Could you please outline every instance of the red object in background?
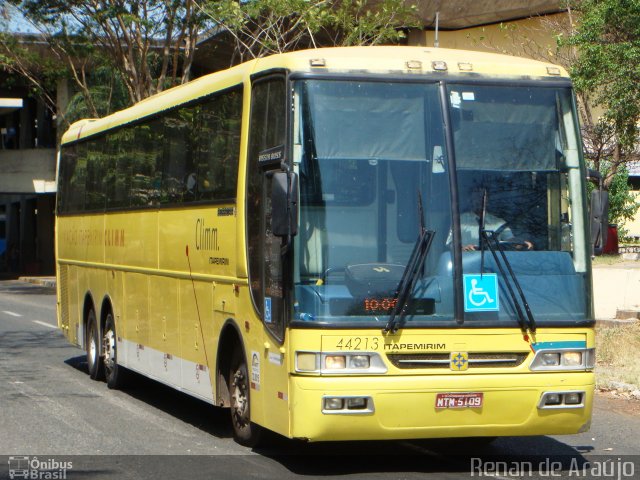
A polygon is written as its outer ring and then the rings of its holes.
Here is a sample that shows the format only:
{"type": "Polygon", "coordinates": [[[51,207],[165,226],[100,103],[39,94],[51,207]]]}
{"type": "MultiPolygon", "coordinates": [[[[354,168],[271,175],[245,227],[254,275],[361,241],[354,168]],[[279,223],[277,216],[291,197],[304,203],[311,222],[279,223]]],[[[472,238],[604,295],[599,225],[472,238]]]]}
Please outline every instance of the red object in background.
{"type": "Polygon", "coordinates": [[[607,241],[603,249],[602,254],[618,254],[619,252],[618,236],[617,225],[615,224],[609,224],[607,235],[607,241]]]}

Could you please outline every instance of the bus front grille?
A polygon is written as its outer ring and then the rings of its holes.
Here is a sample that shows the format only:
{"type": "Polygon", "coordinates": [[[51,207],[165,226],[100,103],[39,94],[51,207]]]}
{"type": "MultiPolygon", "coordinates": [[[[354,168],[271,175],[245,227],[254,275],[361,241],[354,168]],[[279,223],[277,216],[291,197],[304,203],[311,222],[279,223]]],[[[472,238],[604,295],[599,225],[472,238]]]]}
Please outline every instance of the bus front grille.
{"type": "MultiPolygon", "coordinates": [[[[401,369],[448,369],[451,362],[450,357],[450,353],[425,353],[423,354],[388,354],[387,357],[394,366],[401,369]]],[[[473,352],[468,354],[468,368],[508,368],[520,366],[528,356],[528,352],[473,352]]]]}

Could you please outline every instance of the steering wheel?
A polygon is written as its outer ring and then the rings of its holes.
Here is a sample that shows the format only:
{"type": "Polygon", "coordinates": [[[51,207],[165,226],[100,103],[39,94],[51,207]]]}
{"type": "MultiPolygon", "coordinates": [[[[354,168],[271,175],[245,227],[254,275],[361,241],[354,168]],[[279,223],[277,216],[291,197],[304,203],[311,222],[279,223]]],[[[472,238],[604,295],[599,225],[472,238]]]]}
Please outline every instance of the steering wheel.
{"type": "Polygon", "coordinates": [[[498,243],[501,248],[506,251],[528,251],[533,250],[533,245],[531,242],[518,240],[516,239],[510,239],[512,240],[500,241],[498,243]]]}
{"type": "Polygon", "coordinates": [[[519,238],[513,237],[509,239],[503,240],[499,240],[498,238],[506,229],[510,228],[509,222],[505,222],[497,228],[494,232],[494,237],[497,241],[499,245],[503,250],[508,251],[526,251],[533,250],[534,246],[533,242],[519,238]]]}
{"type": "Polygon", "coordinates": [[[506,229],[511,227],[509,222],[504,222],[504,223],[494,230],[494,238],[496,238],[497,239],[506,229]]]}
{"type": "Polygon", "coordinates": [[[320,277],[320,281],[324,284],[325,284],[327,279],[330,274],[338,272],[343,272],[345,271],[345,267],[328,267],[323,273],[320,277]]]}

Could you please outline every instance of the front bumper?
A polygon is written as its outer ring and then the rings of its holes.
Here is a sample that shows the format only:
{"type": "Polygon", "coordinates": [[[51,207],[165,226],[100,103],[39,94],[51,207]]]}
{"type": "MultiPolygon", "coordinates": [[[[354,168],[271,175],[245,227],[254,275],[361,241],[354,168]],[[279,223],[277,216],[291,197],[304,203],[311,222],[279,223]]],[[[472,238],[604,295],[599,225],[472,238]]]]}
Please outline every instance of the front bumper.
{"type": "Polygon", "coordinates": [[[318,377],[292,376],[290,381],[291,419],[290,437],[312,441],[355,440],[379,440],[485,436],[507,436],[573,434],[588,430],[590,424],[595,380],[593,372],[574,372],[570,373],[542,373],[498,375],[381,376],[371,377],[318,377]],[[359,396],[371,398],[373,406],[372,412],[323,413],[323,399],[327,396],[359,396]],[[455,393],[460,392],[482,392],[484,396],[482,408],[436,409],[436,393],[455,393]],[[583,407],[540,409],[539,404],[543,393],[573,391],[584,392],[583,407]]]}

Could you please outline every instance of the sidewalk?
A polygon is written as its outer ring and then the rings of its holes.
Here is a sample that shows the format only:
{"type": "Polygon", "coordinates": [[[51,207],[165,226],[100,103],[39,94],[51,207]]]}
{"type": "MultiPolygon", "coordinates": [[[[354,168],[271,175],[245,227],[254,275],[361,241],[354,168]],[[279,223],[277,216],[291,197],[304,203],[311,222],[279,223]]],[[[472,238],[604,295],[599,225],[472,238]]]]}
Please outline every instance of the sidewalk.
{"type": "Polygon", "coordinates": [[[600,319],[640,319],[640,260],[627,260],[610,265],[593,265],[593,282],[595,318],[600,319]]]}
{"type": "Polygon", "coordinates": [[[22,276],[24,277],[19,277],[19,281],[30,283],[38,285],[49,288],[56,288],[56,277],[52,276],[53,277],[46,277],[26,276],[22,276]]]}

